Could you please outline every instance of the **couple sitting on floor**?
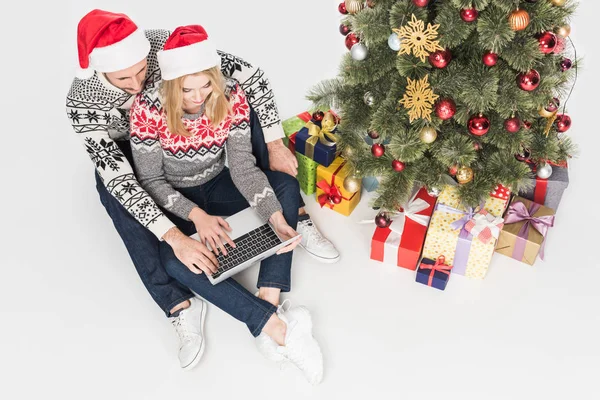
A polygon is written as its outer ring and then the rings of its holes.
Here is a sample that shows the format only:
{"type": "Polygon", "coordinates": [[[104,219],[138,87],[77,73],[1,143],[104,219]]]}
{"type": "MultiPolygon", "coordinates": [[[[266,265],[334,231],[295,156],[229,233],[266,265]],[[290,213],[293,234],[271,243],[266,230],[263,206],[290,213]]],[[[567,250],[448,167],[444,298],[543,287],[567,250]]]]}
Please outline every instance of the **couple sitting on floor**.
{"type": "Polygon", "coordinates": [[[203,323],[207,305],[189,290],[246,324],[255,339],[259,351],[270,360],[296,364],[312,384],[322,380],[323,366],[321,350],[313,336],[311,315],[305,307],[284,307],[279,293],[290,291],[292,251],[299,244],[315,257],[325,262],[337,262],[340,253],[320,234],[304,210],[298,183],[294,178],[297,166],[294,157],[281,143],[281,125],[268,83],[261,70],[217,49],[200,25],[180,26],[171,33],[159,30],[142,32],[126,15],[94,10],[83,18],[78,27],[78,48],[82,75],[75,79],[67,98],[67,111],[75,130],[81,137],[97,169],[97,186],[101,199],[124,242],[144,283],[155,300],[169,316],[181,339],[179,356],[182,368],[191,368],[200,360],[204,349],[203,323]],[[227,233],[231,229],[222,217],[237,213],[250,205],[263,221],[268,221],[280,237],[303,236],[262,261],[257,284],[258,292],[253,294],[230,277],[214,286],[206,277],[218,268],[217,254],[226,252],[223,243],[233,244],[227,233]],[[103,123],[93,119],[98,110],[106,114],[103,123]],[[189,238],[196,231],[201,241],[189,238]],[[243,70],[247,76],[234,76],[243,70]]]}

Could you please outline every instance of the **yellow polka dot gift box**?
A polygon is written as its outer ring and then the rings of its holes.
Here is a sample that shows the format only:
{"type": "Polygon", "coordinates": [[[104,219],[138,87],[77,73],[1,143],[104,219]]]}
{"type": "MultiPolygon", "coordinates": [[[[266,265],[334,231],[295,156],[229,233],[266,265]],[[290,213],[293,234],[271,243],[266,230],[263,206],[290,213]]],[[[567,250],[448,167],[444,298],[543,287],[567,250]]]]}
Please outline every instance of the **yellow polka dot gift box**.
{"type": "Polygon", "coordinates": [[[511,191],[499,184],[486,200],[476,208],[464,207],[460,202],[456,186],[447,186],[442,192],[438,198],[425,241],[422,257],[434,260],[443,255],[447,264],[452,266],[452,273],[466,276],[470,278],[483,279],[487,273],[503,223],[502,216],[508,204],[511,191]]]}

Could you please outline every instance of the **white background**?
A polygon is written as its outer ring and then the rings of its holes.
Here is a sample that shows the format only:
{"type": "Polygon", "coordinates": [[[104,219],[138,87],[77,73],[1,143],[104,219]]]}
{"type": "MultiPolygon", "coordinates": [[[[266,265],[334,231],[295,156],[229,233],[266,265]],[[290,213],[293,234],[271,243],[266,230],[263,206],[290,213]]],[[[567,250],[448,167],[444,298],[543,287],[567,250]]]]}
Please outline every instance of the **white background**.
{"type": "MultiPolygon", "coordinates": [[[[321,386],[311,388],[294,367],[281,371],[259,355],[245,326],[210,306],[206,327],[207,351],[196,369],[185,373],[178,367],[175,332],[142,286],[124,248],[95,191],[92,165],[69,125],[63,105],[76,65],[76,24],[92,7],[127,13],[143,27],[168,28],[194,23],[201,23],[222,48],[264,68],[270,78],[282,117],[292,116],[309,106],[304,97],[311,85],[335,75],[345,47],[338,31],[339,17],[335,0],[275,1],[58,1],[15,2],[3,7],[1,76],[2,154],[0,158],[2,223],[0,295],[0,397],[4,399],[60,398],[79,399],[256,398],[364,398],[400,398],[531,399],[596,398],[598,389],[600,293],[598,191],[598,13],[600,6],[594,1],[583,1],[574,20],[572,36],[586,63],[569,107],[574,122],[570,133],[581,146],[580,157],[570,163],[571,183],[561,205],[555,228],[548,233],[546,261],[531,267],[496,254],[486,279],[480,282],[453,275],[445,293],[414,283],[414,272],[368,261],[370,226],[355,226],[362,209],[349,218],[318,208],[310,198],[309,207],[314,219],[344,253],[340,264],[319,265],[300,250],[295,253],[291,299],[296,304],[306,304],[313,313],[315,333],[325,353],[325,378],[321,386]]],[[[243,275],[243,284],[252,289],[257,268],[243,275]]]]}

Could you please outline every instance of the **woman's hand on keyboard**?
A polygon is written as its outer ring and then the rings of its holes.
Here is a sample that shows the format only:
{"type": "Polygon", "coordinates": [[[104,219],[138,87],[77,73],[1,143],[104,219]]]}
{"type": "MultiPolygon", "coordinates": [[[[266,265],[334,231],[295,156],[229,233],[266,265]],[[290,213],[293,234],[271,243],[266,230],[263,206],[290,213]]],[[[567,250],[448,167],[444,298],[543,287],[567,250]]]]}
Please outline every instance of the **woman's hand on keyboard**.
{"type": "MultiPolygon", "coordinates": [[[[270,221],[276,232],[284,241],[289,239],[298,235],[298,233],[291,227],[287,223],[283,215],[279,210],[271,216],[270,221]]],[[[302,238],[298,237],[298,239],[292,242],[286,246],[277,251],[277,254],[281,254],[292,251],[300,242],[302,238]]]]}
{"type": "Polygon", "coordinates": [[[223,244],[224,241],[231,246],[236,247],[234,242],[231,239],[226,232],[231,232],[231,229],[229,225],[223,218],[209,215],[201,209],[196,207],[190,213],[189,217],[195,225],[198,234],[202,243],[208,243],[214,253],[218,255],[220,250],[222,254],[227,255],[227,252],[223,244]]]}

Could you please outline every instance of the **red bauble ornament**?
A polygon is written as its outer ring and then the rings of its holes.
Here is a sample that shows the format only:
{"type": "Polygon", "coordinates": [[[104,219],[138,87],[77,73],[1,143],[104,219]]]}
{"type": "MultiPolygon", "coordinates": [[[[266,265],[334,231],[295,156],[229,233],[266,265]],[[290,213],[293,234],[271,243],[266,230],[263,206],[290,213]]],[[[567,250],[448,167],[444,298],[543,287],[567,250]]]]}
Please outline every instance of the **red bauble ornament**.
{"type": "Polygon", "coordinates": [[[527,149],[523,148],[522,152],[520,153],[515,154],[515,158],[519,161],[526,161],[530,159],[531,158],[531,154],[529,149],[527,149]]]}
{"type": "Polygon", "coordinates": [[[378,158],[384,155],[385,151],[385,147],[381,144],[377,143],[372,145],[371,151],[373,155],[374,156],[378,158]]]}
{"type": "Polygon", "coordinates": [[[360,39],[358,37],[355,33],[350,33],[346,36],[345,40],[345,44],[348,50],[350,50],[354,44],[359,43],[360,39]]]}
{"type": "Polygon", "coordinates": [[[497,64],[498,58],[498,54],[488,51],[483,55],[482,60],[485,66],[491,67],[497,64]]]}
{"type": "Polygon", "coordinates": [[[339,28],[340,33],[345,36],[348,35],[351,31],[351,30],[350,26],[343,24],[341,24],[339,28]]]}
{"type": "Polygon", "coordinates": [[[562,133],[562,132],[566,132],[571,126],[571,118],[566,114],[558,114],[557,117],[556,122],[557,130],[562,133]]]}
{"type": "Polygon", "coordinates": [[[333,195],[331,199],[334,204],[340,204],[342,200],[342,197],[339,195],[333,195]]]}
{"type": "Polygon", "coordinates": [[[516,117],[511,117],[513,118],[506,119],[504,122],[504,126],[505,130],[511,133],[515,133],[519,131],[521,127],[521,121],[516,117]]]}
{"type": "Polygon", "coordinates": [[[413,4],[418,7],[426,7],[428,4],[430,0],[412,0],[413,4]]]}
{"type": "Polygon", "coordinates": [[[490,122],[488,118],[482,114],[477,114],[479,115],[474,115],[469,119],[468,124],[468,128],[470,133],[477,136],[482,136],[489,132],[490,126],[490,122]]]}
{"type": "Polygon", "coordinates": [[[527,129],[531,129],[532,123],[526,120],[523,121],[523,126],[527,129]]]}
{"type": "Polygon", "coordinates": [[[386,228],[390,225],[392,221],[389,218],[386,213],[382,212],[375,217],[375,224],[380,228],[386,228]]]}
{"type": "Polygon", "coordinates": [[[340,13],[344,15],[348,14],[348,12],[346,8],[345,2],[343,1],[338,5],[338,9],[340,13]]]}
{"type": "Polygon", "coordinates": [[[458,170],[458,166],[457,165],[453,165],[448,168],[448,172],[451,176],[455,176],[457,174],[458,170]]]}
{"type": "Polygon", "coordinates": [[[456,111],[456,105],[452,99],[446,98],[447,99],[442,99],[436,103],[435,108],[436,115],[442,120],[446,120],[450,119],[455,115],[456,111]]]}
{"type": "Polygon", "coordinates": [[[540,47],[540,51],[545,54],[552,53],[555,49],[557,45],[557,37],[553,32],[547,31],[542,33],[537,36],[540,47]]]}
{"type": "Polygon", "coordinates": [[[567,70],[571,69],[572,65],[572,61],[568,58],[563,58],[560,63],[561,70],[562,72],[566,72],[567,70]]]}
{"type": "Polygon", "coordinates": [[[474,22],[478,17],[478,11],[474,8],[470,8],[472,9],[462,9],[460,13],[461,19],[466,22],[474,22]]]}
{"type": "Polygon", "coordinates": [[[519,87],[523,90],[528,91],[533,91],[539,86],[541,78],[539,72],[531,68],[528,72],[519,74],[517,77],[517,83],[519,87]]]}
{"type": "Polygon", "coordinates": [[[405,164],[402,162],[398,160],[394,160],[392,161],[392,165],[393,169],[397,172],[400,172],[404,170],[405,168],[405,164]]]}
{"type": "Polygon", "coordinates": [[[322,121],[324,117],[324,112],[322,111],[315,111],[312,115],[312,119],[313,121],[318,122],[322,121]]]}
{"type": "Polygon", "coordinates": [[[368,132],[368,136],[372,139],[374,139],[374,140],[379,138],[381,136],[374,130],[372,130],[368,132]]]}
{"type": "Polygon", "coordinates": [[[439,50],[429,55],[429,60],[430,64],[436,68],[442,69],[446,67],[450,62],[452,60],[452,56],[451,52],[447,49],[443,50],[439,50]]]}
{"type": "Polygon", "coordinates": [[[551,113],[557,111],[560,105],[560,100],[557,98],[555,97],[551,100],[550,100],[548,104],[545,108],[545,110],[551,113]]]}

